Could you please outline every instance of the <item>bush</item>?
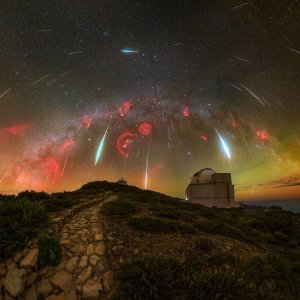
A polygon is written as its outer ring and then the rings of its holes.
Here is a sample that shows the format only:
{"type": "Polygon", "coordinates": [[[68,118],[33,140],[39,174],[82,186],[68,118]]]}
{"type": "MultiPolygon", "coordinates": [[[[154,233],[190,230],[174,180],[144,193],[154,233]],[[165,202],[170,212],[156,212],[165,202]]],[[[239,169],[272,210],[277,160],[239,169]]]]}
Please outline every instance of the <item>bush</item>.
{"type": "Polygon", "coordinates": [[[210,252],[214,249],[214,245],[212,241],[208,239],[204,238],[200,238],[200,239],[196,241],[195,245],[195,249],[196,251],[200,251],[206,253],[210,252]]]}
{"type": "Polygon", "coordinates": [[[139,217],[137,218],[131,218],[129,221],[129,226],[137,230],[143,231],[154,232],[170,232],[174,231],[179,228],[179,224],[178,223],[174,221],[161,218],[143,217],[139,217]]]}
{"type": "Polygon", "coordinates": [[[110,215],[130,215],[135,214],[138,210],[136,205],[135,204],[128,201],[122,200],[118,200],[110,202],[104,204],[102,208],[102,210],[105,214],[110,215]]]}
{"type": "Polygon", "coordinates": [[[55,193],[57,194],[52,194],[50,198],[45,201],[45,206],[48,211],[53,212],[59,211],[63,209],[69,208],[79,203],[79,200],[72,195],[73,194],[65,193],[55,193]]]}
{"type": "Polygon", "coordinates": [[[130,300],[135,299],[173,299],[182,286],[181,282],[182,280],[183,269],[177,261],[171,258],[157,257],[147,257],[140,259],[136,259],[125,265],[123,267],[117,275],[117,285],[116,292],[113,299],[126,299],[130,300]]]}
{"type": "Polygon", "coordinates": [[[190,279],[190,282],[187,282],[188,289],[185,290],[186,295],[186,299],[258,299],[254,297],[253,298],[255,291],[252,290],[253,286],[243,275],[238,269],[234,268],[226,268],[222,267],[217,269],[209,270],[205,270],[198,272],[193,273],[190,279]]]}
{"type": "Polygon", "coordinates": [[[44,207],[43,203],[16,199],[14,200],[0,202],[0,257],[4,258],[23,248],[29,240],[36,237],[40,233],[44,231],[49,225],[49,217],[44,207]]]}
{"type": "Polygon", "coordinates": [[[57,265],[62,255],[62,252],[61,247],[58,240],[54,237],[45,236],[41,236],[38,241],[39,247],[39,253],[38,262],[41,267],[49,266],[53,266],[57,265]]]}

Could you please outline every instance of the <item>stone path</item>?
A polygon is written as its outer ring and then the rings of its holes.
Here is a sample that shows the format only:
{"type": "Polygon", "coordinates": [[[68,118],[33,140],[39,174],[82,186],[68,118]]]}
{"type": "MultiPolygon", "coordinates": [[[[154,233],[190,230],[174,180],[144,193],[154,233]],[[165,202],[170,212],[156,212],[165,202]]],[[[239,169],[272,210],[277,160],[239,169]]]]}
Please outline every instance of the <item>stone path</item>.
{"type": "MultiPolygon", "coordinates": [[[[28,268],[14,263],[14,270],[23,272],[18,278],[22,277],[23,285],[23,293],[18,293],[18,297],[10,297],[11,293],[5,292],[4,299],[23,299],[28,300],[45,299],[50,300],[101,299],[105,299],[109,298],[113,280],[113,274],[111,270],[105,254],[105,247],[103,239],[103,234],[99,217],[99,211],[103,203],[114,200],[114,196],[106,195],[100,199],[96,199],[87,205],[75,208],[68,218],[58,218],[59,226],[54,226],[54,233],[58,236],[63,251],[61,260],[58,266],[39,269],[37,267],[35,258],[35,265],[28,268]],[[59,228],[59,232],[55,231],[59,228]]],[[[37,259],[36,249],[34,245],[29,254],[37,259]]],[[[9,283],[7,280],[7,287],[9,292],[9,283]]],[[[23,261],[27,257],[22,255],[23,261]]]]}

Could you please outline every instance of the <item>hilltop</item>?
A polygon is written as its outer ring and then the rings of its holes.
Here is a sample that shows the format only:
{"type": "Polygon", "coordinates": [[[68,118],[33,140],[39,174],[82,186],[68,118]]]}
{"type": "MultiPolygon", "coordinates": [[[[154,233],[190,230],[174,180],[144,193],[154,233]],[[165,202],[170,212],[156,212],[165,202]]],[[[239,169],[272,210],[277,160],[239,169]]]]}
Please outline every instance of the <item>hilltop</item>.
{"type": "Polygon", "coordinates": [[[14,292],[7,284],[8,274],[15,270],[19,272],[25,269],[25,274],[19,276],[24,282],[23,287],[15,293],[29,299],[28,294],[43,299],[94,299],[102,298],[129,299],[293,299],[299,298],[300,254],[300,216],[277,207],[263,208],[252,208],[248,207],[228,209],[206,207],[190,203],[155,192],[142,190],[136,187],[106,182],[90,182],[73,192],[48,194],[25,191],[17,196],[0,196],[0,235],[1,239],[0,254],[3,261],[0,265],[1,295],[7,298],[14,292]],[[36,249],[36,261],[28,267],[24,265],[24,260],[36,249]],[[35,273],[34,280],[28,280],[35,273]]]}

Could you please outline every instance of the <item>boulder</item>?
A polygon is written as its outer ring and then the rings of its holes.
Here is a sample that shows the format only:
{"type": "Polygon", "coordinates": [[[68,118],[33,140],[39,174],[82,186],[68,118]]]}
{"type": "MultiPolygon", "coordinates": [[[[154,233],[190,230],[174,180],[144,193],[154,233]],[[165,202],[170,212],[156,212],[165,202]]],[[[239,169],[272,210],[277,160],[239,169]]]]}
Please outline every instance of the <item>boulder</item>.
{"type": "Polygon", "coordinates": [[[48,279],[43,279],[40,283],[37,289],[38,295],[40,297],[47,297],[52,291],[52,286],[48,279]]]}
{"type": "Polygon", "coordinates": [[[24,295],[24,300],[37,300],[37,296],[36,289],[34,285],[31,286],[31,287],[25,290],[24,295]]]}
{"type": "Polygon", "coordinates": [[[100,256],[105,254],[105,246],[103,242],[98,242],[95,247],[95,253],[99,255],[100,255],[100,256]]]}
{"type": "Polygon", "coordinates": [[[83,285],[82,294],[82,299],[85,300],[97,300],[99,297],[99,293],[102,289],[102,287],[101,283],[97,282],[91,282],[93,283],[88,283],[85,285],[83,285]]]}
{"type": "Polygon", "coordinates": [[[30,286],[36,281],[37,277],[37,272],[32,272],[31,274],[27,276],[26,286],[30,286]]]}
{"type": "Polygon", "coordinates": [[[36,265],[38,258],[39,250],[35,248],[33,250],[32,248],[29,252],[23,259],[20,263],[20,266],[25,268],[34,267],[36,265]]]}
{"type": "Polygon", "coordinates": [[[103,285],[106,290],[110,291],[112,289],[113,283],[113,273],[110,269],[109,271],[105,272],[103,276],[103,285]]]}
{"type": "Polygon", "coordinates": [[[72,286],[73,282],[73,278],[71,274],[65,271],[60,271],[58,272],[50,278],[51,283],[65,292],[69,292],[72,286]]]}
{"type": "Polygon", "coordinates": [[[11,268],[7,273],[5,278],[4,281],[4,286],[11,296],[15,297],[21,294],[24,290],[26,279],[26,270],[24,269],[11,268]]]}
{"type": "Polygon", "coordinates": [[[70,273],[72,273],[75,269],[76,271],[78,261],[78,257],[71,257],[73,258],[69,259],[65,265],[65,270],[70,273]]]}

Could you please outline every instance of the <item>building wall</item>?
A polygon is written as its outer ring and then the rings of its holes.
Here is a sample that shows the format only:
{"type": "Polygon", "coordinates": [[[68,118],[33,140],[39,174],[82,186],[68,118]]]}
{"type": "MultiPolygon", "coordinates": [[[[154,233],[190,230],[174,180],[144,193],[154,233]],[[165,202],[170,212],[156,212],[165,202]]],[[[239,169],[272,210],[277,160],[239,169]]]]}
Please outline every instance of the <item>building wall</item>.
{"type": "Polygon", "coordinates": [[[212,182],[208,183],[197,183],[199,184],[192,183],[187,187],[186,192],[187,200],[191,202],[201,204],[210,207],[237,207],[240,205],[234,201],[234,187],[231,182],[231,173],[216,173],[212,175],[212,182]]]}

